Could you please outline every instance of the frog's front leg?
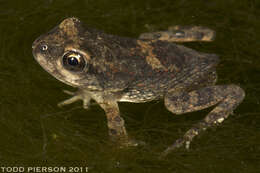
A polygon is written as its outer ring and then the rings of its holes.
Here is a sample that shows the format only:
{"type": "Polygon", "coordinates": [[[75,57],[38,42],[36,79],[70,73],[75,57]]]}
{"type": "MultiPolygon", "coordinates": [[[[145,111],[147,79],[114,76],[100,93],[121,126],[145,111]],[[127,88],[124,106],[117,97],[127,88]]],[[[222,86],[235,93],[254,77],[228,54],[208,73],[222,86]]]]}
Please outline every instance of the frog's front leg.
{"type": "Polygon", "coordinates": [[[113,141],[114,140],[118,140],[120,141],[127,140],[127,133],[124,125],[124,121],[120,115],[119,108],[117,102],[105,102],[103,103],[99,103],[101,107],[102,107],[105,112],[107,119],[107,123],[109,131],[109,134],[113,141]]]}
{"type": "Polygon", "coordinates": [[[121,145],[119,146],[137,146],[138,144],[136,141],[132,140],[130,140],[126,131],[126,129],[124,125],[124,121],[123,119],[120,115],[118,104],[117,102],[113,101],[105,101],[101,103],[99,103],[105,112],[107,119],[107,124],[109,132],[109,135],[110,137],[113,142],[117,142],[121,145]]]}
{"type": "Polygon", "coordinates": [[[70,104],[79,100],[83,100],[83,106],[86,110],[88,108],[90,104],[90,100],[93,99],[99,104],[105,112],[107,119],[107,123],[109,131],[109,136],[111,137],[112,141],[117,142],[122,146],[136,146],[140,144],[144,145],[144,143],[140,141],[136,141],[132,139],[131,140],[129,139],[124,125],[124,121],[120,114],[118,105],[116,101],[111,101],[111,99],[106,100],[98,94],[96,94],[90,93],[90,92],[83,89],[79,89],[78,91],[74,92],[64,90],[64,92],[70,95],[72,95],[72,97],[66,100],[59,103],[58,102],[58,106],[63,106],[69,104],[70,104]],[[95,97],[93,98],[91,97],[93,96],[95,97]],[[97,96],[96,98],[95,95],[97,96]]]}
{"type": "Polygon", "coordinates": [[[219,86],[210,86],[197,90],[187,93],[167,93],[165,100],[165,105],[168,110],[176,114],[181,114],[194,111],[201,110],[206,108],[217,104],[217,106],[201,121],[194,125],[191,129],[186,132],[184,136],[176,141],[173,145],[169,147],[163,152],[162,156],[166,155],[171,151],[181,146],[185,145],[188,150],[190,143],[194,137],[198,135],[202,131],[207,129],[208,127],[222,123],[233,111],[239,104],[243,99],[245,95],[244,91],[239,86],[233,85],[221,85],[219,86]]]}
{"type": "Polygon", "coordinates": [[[204,41],[213,41],[215,38],[215,31],[212,30],[208,28],[200,26],[182,26],[176,25],[178,26],[173,26],[169,27],[167,31],[162,31],[147,33],[142,33],[139,37],[139,39],[156,41],[161,40],[161,41],[176,42],[185,42],[204,41]]]}

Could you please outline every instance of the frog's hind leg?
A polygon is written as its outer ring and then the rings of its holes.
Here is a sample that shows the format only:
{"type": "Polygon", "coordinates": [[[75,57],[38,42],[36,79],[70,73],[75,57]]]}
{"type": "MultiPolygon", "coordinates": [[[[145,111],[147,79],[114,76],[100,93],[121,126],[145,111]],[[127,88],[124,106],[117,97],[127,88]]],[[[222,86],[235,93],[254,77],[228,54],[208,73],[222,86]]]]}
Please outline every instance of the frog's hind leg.
{"type": "Polygon", "coordinates": [[[161,40],[161,41],[176,42],[187,42],[202,41],[206,42],[213,41],[215,38],[215,31],[212,30],[208,28],[200,26],[177,26],[179,25],[175,26],[169,27],[167,31],[162,31],[147,33],[142,33],[139,37],[139,39],[156,41],[161,40]]]}
{"type": "Polygon", "coordinates": [[[184,145],[185,145],[188,150],[191,140],[196,136],[202,131],[207,129],[208,127],[222,123],[233,111],[240,103],[243,99],[245,95],[244,91],[239,86],[235,85],[221,85],[217,86],[210,86],[187,93],[168,93],[165,97],[165,105],[167,109],[173,113],[177,114],[181,114],[194,111],[201,110],[210,106],[217,105],[204,119],[196,124],[184,134],[184,136],[176,141],[173,145],[169,147],[163,152],[162,156],[166,155],[171,151],[184,145]]]}

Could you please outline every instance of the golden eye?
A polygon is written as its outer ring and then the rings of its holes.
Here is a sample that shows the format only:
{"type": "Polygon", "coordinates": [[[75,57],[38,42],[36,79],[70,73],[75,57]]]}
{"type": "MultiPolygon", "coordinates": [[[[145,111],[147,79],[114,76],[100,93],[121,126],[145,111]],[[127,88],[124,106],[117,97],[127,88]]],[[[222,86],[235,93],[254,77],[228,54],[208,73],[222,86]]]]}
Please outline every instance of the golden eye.
{"type": "Polygon", "coordinates": [[[86,64],[85,59],[84,61],[83,55],[82,55],[79,53],[74,51],[70,51],[64,54],[62,59],[64,68],[65,68],[70,71],[77,72],[82,71],[84,68],[86,64]]]}

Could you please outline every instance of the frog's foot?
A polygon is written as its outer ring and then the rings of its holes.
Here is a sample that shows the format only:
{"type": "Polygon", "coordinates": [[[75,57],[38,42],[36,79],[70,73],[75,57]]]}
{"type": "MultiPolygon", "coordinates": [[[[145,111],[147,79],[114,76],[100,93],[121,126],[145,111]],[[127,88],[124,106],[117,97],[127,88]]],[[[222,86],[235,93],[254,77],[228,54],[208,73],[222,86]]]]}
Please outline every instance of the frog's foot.
{"type": "Polygon", "coordinates": [[[243,90],[239,86],[233,85],[221,85],[219,86],[211,86],[207,87],[187,93],[167,93],[165,100],[165,105],[168,110],[176,114],[181,114],[194,111],[200,110],[218,104],[203,120],[196,124],[191,129],[187,131],[183,137],[179,139],[171,146],[166,149],[162,154],[162,156],[165,156],[173,150],[184,145],[189,150],[190,144],[194,137],[198,135],[200,132],[205,130],[209,127],[222,123],[233,111],[241,102],[244,98],[245,94],[243,90]]]}
{"type": "Polygon", "coordinates": [[[168,31],[163,31],[148,33],[142,33],[139,37],[139,39],[150,40],[155,41],[162,40],[160,41],[177,42],[185,42],[204,41],[213,41],[215,38],[215,31],[212,30],[208,28],[200,26],[180,26],[176,25],[178,26],[173,26],[168,28],[168,31]]]}
{"type": "Polygon", "coordinates": [[[88,109],[89,107],[91,98],[90,95],[82,90],[79,90],[75,92],[72,92],[67,90],[63,90],[63,92],[67,94],[72,96],[72,97],[63,101],[59,103],[58,104],[59,107],[73,103],[79,100],[83,100],[83,107],[84,109],[88,109]]]}

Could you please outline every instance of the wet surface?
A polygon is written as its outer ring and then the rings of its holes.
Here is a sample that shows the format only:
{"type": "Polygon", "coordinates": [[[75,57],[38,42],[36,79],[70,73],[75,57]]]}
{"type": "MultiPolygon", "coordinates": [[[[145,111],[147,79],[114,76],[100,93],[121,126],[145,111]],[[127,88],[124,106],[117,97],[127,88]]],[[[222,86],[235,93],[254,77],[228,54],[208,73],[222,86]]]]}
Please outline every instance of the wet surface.
{"type": "Polygon", "coordinates": [[[159,2],[155,0],[147,1],[91,0],[66,1],[56,0],[21,1],[17,0],[7,1],[0,0],[0,94],[0,157],[2,166],[87,166],[90,172],[248,172],[257,172],[260,168],[260,76],[259,46],[260,34],[260,5],[259,1],[246,1],[222,0],[214,2],[177,0],[179,1],[164,0],[159,2]],[[202,52],[215,53],[220,56],[221,62],[217,69],[218,73],[218,84],[238,84],[246,91],[246,97],[242,104],[235,110],[233,114],[218,127],[210,129],[194,139],[188,152],[183,148],[172,152],[166,159],[158,160],[158,154],[180,137],[195,123],[204,118],[211,109],[180,115],[173,115],[164,108],[163,102],[159,101],[141,104],[119,103],[122,116],[125,120],[129,135],[140,141],[145,141],[146,145],[138,147],[131,147],[127,149],[118,149],[113,147],[108,138],[105,115],[102,109],[94,104],[88,111],[84,110],[80,102],[61,108],[57,107],[57,103],[69,97],[61,91],[65,89],[74,90],[55,79],[41,68],[33,58],[31,51],[32,42],[40,35],[47,32],[65,18],[72,16],[77,17],[92,27],[100,29],[110,33],[123,36],[136,37],[141,33],[166,29],[172,25],[199,25],[206,26],[216,31],[216,40],[211,43],[185,43],[185,45],[202,52]]]}

